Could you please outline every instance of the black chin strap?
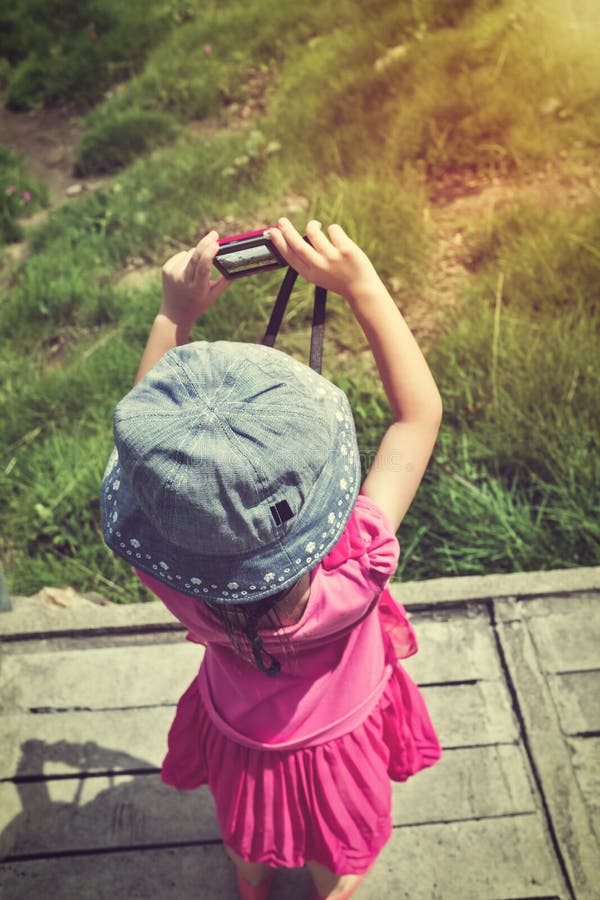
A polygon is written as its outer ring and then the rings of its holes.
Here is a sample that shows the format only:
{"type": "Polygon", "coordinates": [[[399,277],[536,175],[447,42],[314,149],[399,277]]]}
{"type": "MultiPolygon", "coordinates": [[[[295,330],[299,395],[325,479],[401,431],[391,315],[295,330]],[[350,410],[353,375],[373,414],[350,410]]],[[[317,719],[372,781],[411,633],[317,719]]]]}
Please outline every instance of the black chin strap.
{"type": "MultiPolygon", "coordinates": [[[[327,291],[323,288],[315,287],[313,314],[312,321],[309,366],[320,374],[322,365],[324,330],[327,291]]],[[[274,346],[289,299],[299,273],[290,267],[287,271],[277,296],[262,343],[267,346],[274,346]]]]}

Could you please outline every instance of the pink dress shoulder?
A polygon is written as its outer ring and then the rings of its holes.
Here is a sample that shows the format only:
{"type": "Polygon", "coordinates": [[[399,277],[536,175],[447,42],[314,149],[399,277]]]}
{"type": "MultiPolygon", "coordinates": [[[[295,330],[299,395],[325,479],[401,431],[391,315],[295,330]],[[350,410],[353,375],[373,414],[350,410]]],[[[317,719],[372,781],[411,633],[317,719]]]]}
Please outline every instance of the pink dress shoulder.
{"type": "Polygon", "coordinates": [[[338,874],[366,872],[391,834],[391,780],[402,781],[438,760],[442,752],[420,691],[398,662],[418,650],[415,635],[402,606],[393,599],[386,587],[397,566],[399,546],[386,517],[370,499],[361,494],[339,542],[311,574],[310,598],[300,621],[277,632],[261,632],[264,646],[282,662],[281,675],[272,679],[235,653],[220,625],[205,606],[138,571],[139,577],[189,629],[188,638],[206,646],[198,675],[181,698],[169,733],[168,750],[162,769],[162,780],[182,790],[208,784],[213,794],[224,842],[249,861],[293,868],[313,859],[338,874]]]}

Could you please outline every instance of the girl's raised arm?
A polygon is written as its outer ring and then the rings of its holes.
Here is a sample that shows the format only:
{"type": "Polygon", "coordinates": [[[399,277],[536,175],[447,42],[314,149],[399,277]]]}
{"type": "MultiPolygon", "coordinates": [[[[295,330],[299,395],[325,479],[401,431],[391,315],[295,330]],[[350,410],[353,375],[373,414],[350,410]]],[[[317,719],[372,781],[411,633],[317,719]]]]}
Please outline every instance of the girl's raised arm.
{"type": "Polygon", "coordinates": [[[426,361],[408,326],[367,256],[336,224],[329,227],[327,238],[317,221],[309,222],[306,231],[310,244],[305,241],[287,219],[282,219],[271,235],[274,244],[291,265],[305,278],[342,296],[346,299],[363,330],[371,348],[394,419],[383,438],[364,481],[362,492],[373,500],[386,515],[394,529],[398,527],[410,506],[425,471],[435,443],[442,415],[441,397],[426,361]]]}
{"type": "Polygon", "coordinates": [[[162,270],[163,296],[160,309],[154,320],[139,366],[135,381],[136,385],[162,356],[171,349],[188,341],[191,328],[198,317],[211,306],[230,283],[222,276],[214,280],[210,278],[212,262],[219,248],[217,231],[212,231],[200,240],[195,248],[177,253],[165,263],[162,270]]]}

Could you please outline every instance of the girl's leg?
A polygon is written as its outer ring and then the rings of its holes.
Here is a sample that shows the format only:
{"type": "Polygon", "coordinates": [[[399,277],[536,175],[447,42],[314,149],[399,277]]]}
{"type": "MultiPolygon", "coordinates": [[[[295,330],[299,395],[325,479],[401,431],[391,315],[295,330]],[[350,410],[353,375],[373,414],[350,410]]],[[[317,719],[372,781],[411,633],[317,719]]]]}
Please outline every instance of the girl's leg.
{"type": "Polygon", "coordinates": [[[352,896],[358,885],[363,880],[364,875],[336,875],[322,865],[316,862],[307,862],[307,867],[312,877],[315,889],[313,896],[314,900],[317,898],[331,898],[331,900],[344,900],[352,896]]]}
{"type": "Polygon", "coordinates": [[[251,886],[257,886],[268,880],[273,873],[273,869],[265,864],[257,863],[251,863],[244,860],[229,847],[225,846],[226,851],[234,863],[238,871],[251,886]]]}

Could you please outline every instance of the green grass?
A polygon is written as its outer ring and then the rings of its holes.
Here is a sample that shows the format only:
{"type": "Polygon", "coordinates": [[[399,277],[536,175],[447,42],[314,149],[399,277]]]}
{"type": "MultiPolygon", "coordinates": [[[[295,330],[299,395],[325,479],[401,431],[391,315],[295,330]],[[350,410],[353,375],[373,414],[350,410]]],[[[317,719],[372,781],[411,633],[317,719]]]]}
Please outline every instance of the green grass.
{"type": "Polygon", "coordinates": [[[4,244],[19,241],[24,234],[19,220],[31,214],[47,203],[48,197],[48,192],[45,186],[27,174],[20,158],[8,149],[0,145],[0,247],[4,244]]]}
{"type": "MultiPolygon", "coordinates": [[[[435,236],[427,218],[429,178],[450,170],[504,173],[543,165],[561,152],[574,161],[591,160],[598,147],[597,70],[591,2],[549,3],[344,1],[334,7],[323,0],[300,10],[259,1],[207,3],[156,3],[126,69],[123,49],[142,7],[98,2],[94,9],[113,16],[106,65],[112,74],[89,115],[78,158],[82,172],[121,170],[99,190],[66,204],[26,235],[30,256],[19,266],[2,257],[0,275],[5,287],[0,304],[0,555],[12,592],[32,593],[45,584],[70,584],[124,602],[147,597],[126,566],[103,546],[99,529],[98,488],[110,449],[112,409],[131,383],[160,295],[160,264],[216,224],[230,233],[272,222],[283,210],[301,227],[309,216],[338,220],[365,249],[410,315],[412,299],[426,294],[435,236]],[[155,269],[145,286],[130,287],[121,277],[132,260],[155,269]]],[[[403,550],[399,571],[405,579],[597,564],[600,538],[593,502],[598,493],[597,356],[600,211],[592,200],[563,210],[550,195],[542,207],[516,203],[471,226],[472,269],[466,288],[428,353],[445,402],[445,419],[430,468],[400,534],[403,550]]],[[[390,416],[364,338],[341,298],[330,297],[323,372],[348,391],[365,463],[372,457],[390,416]]],[[[255,341],[261,338],[281,275],[238,281],[194,329],[196,338],[255,341]]],[[[277,346],[307,359],[313,291],[299,283],[277,346]]],[[[32,33],[8,62],[11,78],[46,45],[32,33]]],[[[19,162],[11,157],[12,204],[29,188],[19,162]]],[[[83,39],[91,5],[74,11],[71,32],[83,39]]],[[[14,5],[21,18],[35,9],[31,0],[14,5]]],[[[65,103],[79,99],[68,87],[65,103]]],[[[50,95],[31,102],[57,102],[50,95]]]]}
{"type": "Polygon", "coordinates": [[[0,56],[9,64],[4,77],[7,84],[7,104],[14,110],[34,109],[46,105],[82,105],[99,101],[110,86],[127,79],[141,67],[148,52],[182,18],[181,3],[147,3],[143,0],[128,0],[127,4],[112,0],[15,0],[0,11],[0,56]]]}

